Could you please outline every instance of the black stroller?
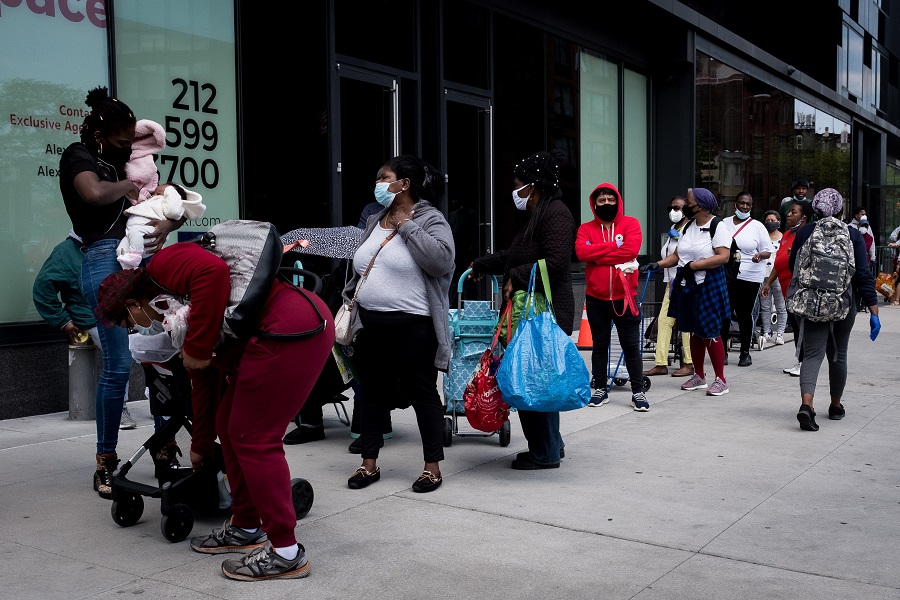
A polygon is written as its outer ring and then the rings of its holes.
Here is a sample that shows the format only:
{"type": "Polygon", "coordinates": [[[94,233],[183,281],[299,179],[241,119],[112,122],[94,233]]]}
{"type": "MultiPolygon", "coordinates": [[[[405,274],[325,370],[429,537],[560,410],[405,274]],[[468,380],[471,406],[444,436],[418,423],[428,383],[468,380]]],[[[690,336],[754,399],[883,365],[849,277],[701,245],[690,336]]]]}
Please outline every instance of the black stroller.
{"type": "MultiPolygon", "coordinates": [[[[140,458],[149,451],[154,458],[183,428],[188,434],[192,434],[191,382],[188,373],[173,349],[155,354],[151,351],[140,351],[133,348],[131,353],[141,360],[147,386],[150,391],[150,410],[155,417],[168,417],[166,423],[145,441],[142,445],[112,476],[112,519],[121,527],[130,527],[138,522],[144,511],[144,497],[160,498],[161,530],[164,537],[174,543],[187,538],[193,528],[195,512],[212,513],[229,509],[230,505],[226,497],[225,508],[220,503],[220,476],[227,477],[220,448],[216,443],[215,459],[195,472],[191,467],[173,467],[167,462],[154,461],[154,475],[159,485],[152,485],[130,480],[127,475],[140,458]]],[[[291,482],[292,498],[297,520],[302,519],[311,509],[314,498],[313,488],[307,480],[295,477],[291,482]]],[[[290,274],[302,275],[321,285],[318,275],[298,269],[282,269],[290,274]]]]}

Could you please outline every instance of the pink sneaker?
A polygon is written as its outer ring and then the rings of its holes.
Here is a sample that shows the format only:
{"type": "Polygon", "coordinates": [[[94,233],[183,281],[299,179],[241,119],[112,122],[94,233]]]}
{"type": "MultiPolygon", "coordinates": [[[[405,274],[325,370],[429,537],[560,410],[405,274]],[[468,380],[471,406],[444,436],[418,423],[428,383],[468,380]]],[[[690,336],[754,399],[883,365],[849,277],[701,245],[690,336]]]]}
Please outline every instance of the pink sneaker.
{"type": "Polygon", "coordinates": [[[706,393],[707,395],[712,396],[720,396],[728,393],[729,391],[727,384],[719,378],[717,376],[714,383],[710,386],[706,393]]]}
{"type": "Polygon", "coordinates": [[[708,388],[705,378],[701,377],[695,373],[691,377],[688,381],[681,385],[681,390],[689,391],[708,388]]]}

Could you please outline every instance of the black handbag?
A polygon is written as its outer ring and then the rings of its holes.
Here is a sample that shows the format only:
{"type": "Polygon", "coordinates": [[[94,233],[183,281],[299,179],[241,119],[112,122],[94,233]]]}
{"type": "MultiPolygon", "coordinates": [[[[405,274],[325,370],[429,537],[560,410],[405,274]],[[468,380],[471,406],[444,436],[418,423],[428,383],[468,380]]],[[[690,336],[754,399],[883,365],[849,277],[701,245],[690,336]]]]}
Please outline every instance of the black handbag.
{"type": "Polygon", "coordinates": [[[735,236],[752,220],[748,218],[735,232],[732,237],[732,243],[729,252],[729,257],[728,261],[725,265],[726,282],[737,281],[741,263],[741,253],[736,243],[735,236]]]}

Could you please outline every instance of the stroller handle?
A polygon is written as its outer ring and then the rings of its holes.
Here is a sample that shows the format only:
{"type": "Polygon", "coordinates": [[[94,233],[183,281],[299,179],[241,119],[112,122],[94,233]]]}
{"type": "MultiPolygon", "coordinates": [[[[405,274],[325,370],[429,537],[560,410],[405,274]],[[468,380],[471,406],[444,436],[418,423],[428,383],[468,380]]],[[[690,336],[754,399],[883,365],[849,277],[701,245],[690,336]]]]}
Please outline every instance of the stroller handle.
{"type": "MultiPolygon", "coordinates": [[[[471,267],[462,273],[459,278],[457,289],[458,294],[461,294],[463,290],[464,282],[468,275],[472,272],[471,267]]],[[[489,277],[492,284],[492,289],[494,294],[499,294],[499,284],[497,278],[492,274],[488,274],[485,276],[489,277]]]]}

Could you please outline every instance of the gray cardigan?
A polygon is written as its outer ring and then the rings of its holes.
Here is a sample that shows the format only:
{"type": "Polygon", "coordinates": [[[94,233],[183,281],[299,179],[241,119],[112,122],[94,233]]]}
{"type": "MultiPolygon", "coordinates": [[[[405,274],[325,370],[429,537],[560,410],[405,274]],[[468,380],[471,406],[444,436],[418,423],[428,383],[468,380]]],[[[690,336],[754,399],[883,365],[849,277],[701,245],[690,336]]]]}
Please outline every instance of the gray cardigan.
{"type": "MultiPolygon", "coordinates": [[[[451,229],[444,215],[426,200],[421,200],[414,205],[414,217],[399,229],[398,235],[403,238],[412,257],[424,272],[427,299],[438,343],[434,364],[441,371],[448,372],[451,353],[449,334],[449,291],[455,267],[455,246],[451,229]]],[[[361,275],[354,271],[353,277],[349,280],[342,292],[344,303],[349,304],[361,275]]],[[[368,218],[362,240],[367,239],[388,210],[384,209],[368,218]]],[[[362,327],[360,319],[354,319],[352,326],[354,337],[362,327]]]]}

